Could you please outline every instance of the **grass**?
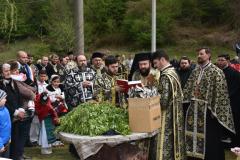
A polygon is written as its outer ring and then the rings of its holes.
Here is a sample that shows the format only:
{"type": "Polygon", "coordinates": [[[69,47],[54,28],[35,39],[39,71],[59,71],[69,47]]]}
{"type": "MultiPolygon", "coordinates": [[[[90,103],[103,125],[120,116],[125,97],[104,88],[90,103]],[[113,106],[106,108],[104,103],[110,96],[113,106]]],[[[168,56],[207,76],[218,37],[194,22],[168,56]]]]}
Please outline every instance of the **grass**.
{"type": "MultiPolygon", "coordinates": [[[[171,47],[166,47],[164,48],[169,54],[171,58],[173,58],[175,57],[179,59],[182,56],[187,56],[191,58],[189,59],[196,60],[196,49],[203,46],[169,46],[171,47]]],[[[231,58],[233,58],[236,54],[234,50],[230,48],[218,46],[209,46],[212,52],[212,60],[215,62],[216,59],[218,54],[225,53],[227,53],[231,55],[231,58]]]]}
{"type": "MultiPolygon", "coordinates": [[[[41,149],[38,147],[29,148],[25,148],[25,154],[28,156],[32,157],[32,160],[73,160],[77,159],[73,157],[68,150],[68,145],[64,145],[66,146],[59,148],[55,148],[53,149],[53,153],[50,155],[41,155],[41,149]]],[[[237,160],[237,158],[234,154],[229,151],[226,151],[225,154],[226,160],[237,160]]]]}
{"type": "Polygon", "coordinates": [[[2,49],[3,47],[2,52],[0,49],[0,63],[1,63],[5,62],[9,60],[16,59],[17,51],[22,50],[26,51],[31,54],[35,57],[35,59],[39,58],[43,55],[46,55],[50,50],[49,45],[48,45],[44,43],[39,40],[35,39],[27,39],[23,41],[16,41],[15,43],[11,43],[8,45],[4,45],[0,46],[2,49]]]}
{"type": "Polygon", "coordinates": [[[58,148],[53,148],[53,153],[49,155],[42,155],[41,152],[41,148],[39,147],[25,148],[25,154],[28,156],[32,157],[32,160],[73,160],[77,159],[73,157],[70,153],[69,151],[68,153],[68,145],[64,145],[66,146],[58,148]]]}
{"type": "MultiPolygon", "coordinates": [[[[22,50],[24,50],[30,53],[34,56],[35,60],[40,58],[40,57],[44,55],[48,55],[50,51],[50,46],[37,39],[25,39],[27,40],[17,41],[8,45],[4,45],[3,47],[0,46],[0,48],[3,48],[0,52],[0,63],[6,62],[7,60],[16,59],[16,55],[17,51],[22,50]]],[[[199,46],[195,44],[196,45],[185,45],[171,46],[167,46],[163,47],[167,52],[169,54],[170,58],[178,58],[178,59],[182,56],[187,56],[191,58],[192,60],[196,60],[196,49],[200,47],[200,44],[199,46]]],[[[144,50],[136,50],[125,48],[107,48],[107,47],[103,49],[96,49],[104,52],[108,54],[114,54],[125,55],[134,54],[142,51],[144,50]]],[[[234,50],[231,48],[232,46],[227,47],[217,46],[208,46],[211,48],[212,52],[212,59],[214,63],[218,54],[221,53],[228,53],[230,54],[232,58],[236,55],[234,50]]],[[[91,52],[86,52],[86,56],[90,57],[91,52]]]]}

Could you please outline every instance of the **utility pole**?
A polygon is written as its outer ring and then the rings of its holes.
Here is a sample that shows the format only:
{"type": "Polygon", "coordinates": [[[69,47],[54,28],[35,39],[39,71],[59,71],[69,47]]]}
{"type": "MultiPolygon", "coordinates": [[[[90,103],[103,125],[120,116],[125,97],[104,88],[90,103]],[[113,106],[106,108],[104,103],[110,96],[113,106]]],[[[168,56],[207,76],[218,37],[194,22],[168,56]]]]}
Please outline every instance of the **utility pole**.
{"type": "Polygon", "coordinates": [[[76,9],[75,14],[76,19],[75,30],[76,39],[75,42],[75,54],[84,54],[84,19],[83,0],[75,0],[76,9]]]}
{"type": "Polygon", "coordinates": [[[152,32],[151,47],[151,51],[154,52],[156,51],[156,0],[152,0],[152,32]]]}

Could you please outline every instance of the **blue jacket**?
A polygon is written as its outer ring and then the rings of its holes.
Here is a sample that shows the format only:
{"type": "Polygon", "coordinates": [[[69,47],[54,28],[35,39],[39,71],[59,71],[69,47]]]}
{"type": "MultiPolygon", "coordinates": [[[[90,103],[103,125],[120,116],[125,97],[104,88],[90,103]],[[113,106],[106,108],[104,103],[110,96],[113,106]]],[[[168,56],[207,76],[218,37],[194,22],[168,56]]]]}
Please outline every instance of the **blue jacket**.
{"type": "Polygon", "coordinates": [[[8,109],[4,106],[1,106],[0,109],[0,149],[5,146],[3,145],[5,144],[10,140],[11,136],[11,122],[9,113],[8,109]]]}

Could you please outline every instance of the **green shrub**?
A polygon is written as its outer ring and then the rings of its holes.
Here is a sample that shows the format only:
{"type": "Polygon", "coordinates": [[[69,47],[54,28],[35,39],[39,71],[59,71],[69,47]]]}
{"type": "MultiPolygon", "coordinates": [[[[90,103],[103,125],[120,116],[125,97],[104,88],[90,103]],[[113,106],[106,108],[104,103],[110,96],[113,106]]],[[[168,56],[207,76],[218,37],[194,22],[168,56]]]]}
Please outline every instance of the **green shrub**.
{"type": "MultiPolygon", "coordinates": [[[[141,0],[137,1],[129,1],[128,5],[128,9],[126,13],[123,26],[123,30],[128,40],[140,47],[148,49],[150,48],[151,40],[151,1],[147,0],[141,0]]],[[[174,18],[178,16],[181,12],[181,5],[180,0],[158,0],[157,3],[157,44],[162,45],[160,44],[165,44],[171,41],[171,36],[170,32],[172,28],[172,26],[174,22],[174,18]]]]}

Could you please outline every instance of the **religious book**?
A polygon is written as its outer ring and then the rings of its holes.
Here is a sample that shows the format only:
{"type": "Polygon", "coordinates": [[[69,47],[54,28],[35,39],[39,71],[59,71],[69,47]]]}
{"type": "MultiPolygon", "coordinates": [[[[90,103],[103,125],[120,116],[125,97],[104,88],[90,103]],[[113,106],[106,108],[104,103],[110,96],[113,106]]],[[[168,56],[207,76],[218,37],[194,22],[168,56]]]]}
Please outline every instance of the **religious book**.
{"type": "Polygon", "coordinates": [[[142,86],[142,85],[141,81],[130,81],[123,79],[118,79],[116,82],[118,86],[121,86],[119,87],[123,88],[123,92],[127,93],[129,89],[130,88],[138,86],[142,86]]]}

